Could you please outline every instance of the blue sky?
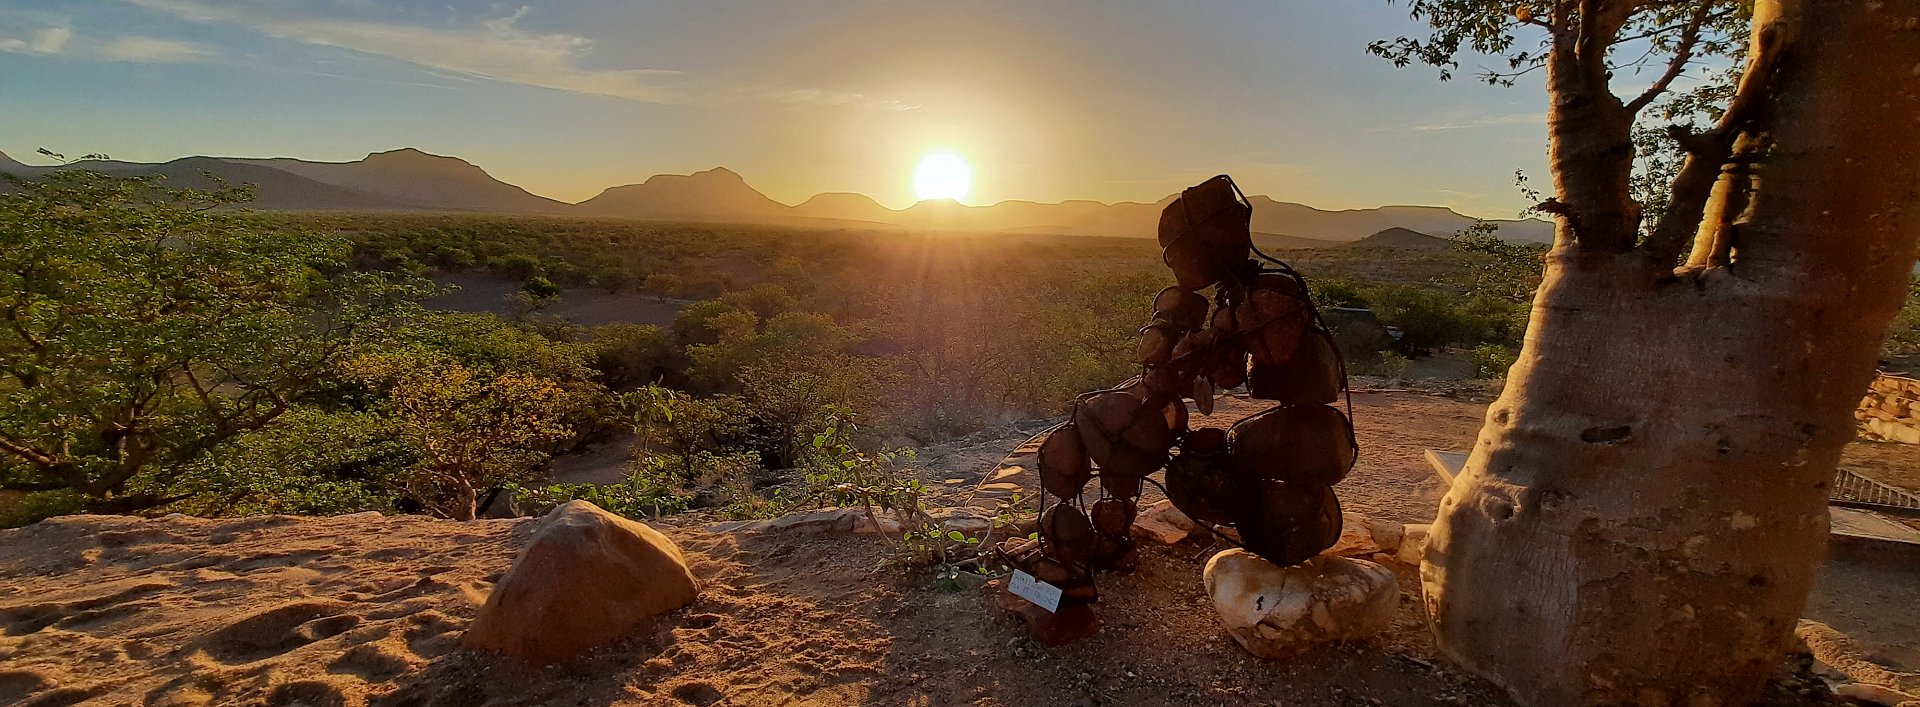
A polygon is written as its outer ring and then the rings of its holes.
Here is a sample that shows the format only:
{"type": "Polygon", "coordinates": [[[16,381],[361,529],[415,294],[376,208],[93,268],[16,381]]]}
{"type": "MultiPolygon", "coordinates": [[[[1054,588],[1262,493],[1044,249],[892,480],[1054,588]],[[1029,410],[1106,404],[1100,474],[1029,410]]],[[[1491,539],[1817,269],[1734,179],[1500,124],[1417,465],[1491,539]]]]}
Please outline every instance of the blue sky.
{"type": "Polygon", "coordinates": [[[1504,90],[1461,80],[1441,84],[1429,68],[1397,69],[1363,51],[1368,41],[1419,31],[1400,6],[1380,0],[1126,0],[972,1],[581,0],[511,3],[344,0],[0,0],[0,150],[26,161],[36,147],[149,162],[197,154],[345,160],[404,145],[465,158],[537,193],[571,201],[647,176],[729,166],[774,198],[793,204],[822,191],[860,191],[896,207],[910,204],[913,163],[932,149],[952,149],[973,164],[973,204],[1009,199],[1152,200],[1218,172],[1232,173],[1250,191],[1330,209],[1402,203],[1447,205],[1478,216],[1509,217],[1526,205],[1512,183],[1517,169],[1544,181],[1544,96],[1535,82],[1504,90]]]}

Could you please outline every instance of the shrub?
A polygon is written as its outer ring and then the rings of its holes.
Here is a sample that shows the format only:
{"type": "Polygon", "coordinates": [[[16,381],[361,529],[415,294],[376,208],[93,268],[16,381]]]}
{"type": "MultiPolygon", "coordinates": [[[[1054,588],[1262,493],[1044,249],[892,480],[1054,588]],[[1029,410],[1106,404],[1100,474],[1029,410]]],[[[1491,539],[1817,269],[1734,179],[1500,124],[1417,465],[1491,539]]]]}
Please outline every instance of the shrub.
{"type": "Polygon", "coordinates": [[[670,297],[677,296],[683,292],[685,286],[683,280],[679,276],[671,274],[653,274],[645,276],[641,281],[640,288],[643,292],[664,297],[670,297]]]}
{"type": "Polygon", "coordinates": [[[535,276],[527,279],[522,286],[522,291],[533,298],[540,299],[550,299],[562,296],[564,289],[548,278],[540,276],[535,276]]]}
{"type": "Polygon", "coordinates": [[[1889,328],[1888,338],[1883,348],[1883,356],[1891,357],[1920,355],[1920,277],[1914,277],[1910,282],[1908,297],[1896,318],[1889,328]]]}
{"type": "Polygon", "coordinates": [[[632,518],[655,518],[686,510],[691,500],[690,496],[673,487],[661,484],[657,478],[636,474],[616,484],[573,483],[569,484],[552,484],[536,488],[529,488],[515,484],[506,485],[506,490],[511,493],[521,510],[538,514],[573,500],[584,500],[612,513],[632,518]]]}
{"type": "Polygon", "coordinates": [[[1487,343],[1475,347],[1472,351],[1472,359],[1476,368],[1477,375],[1482,378],[1504,378],[1516,360],[1516,356],[1506,345],[1487,343]]]}

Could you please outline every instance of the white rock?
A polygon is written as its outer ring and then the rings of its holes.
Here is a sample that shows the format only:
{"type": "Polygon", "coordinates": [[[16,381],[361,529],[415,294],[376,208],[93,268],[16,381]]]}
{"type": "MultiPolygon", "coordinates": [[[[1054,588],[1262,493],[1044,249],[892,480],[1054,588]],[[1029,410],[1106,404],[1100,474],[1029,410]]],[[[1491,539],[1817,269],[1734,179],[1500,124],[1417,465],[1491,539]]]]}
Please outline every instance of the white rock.
{"type": "Polygon", "coordinates": [[[1431,526],[1427,524],[1409,524],[1404,526],[1404,532],[1402,540],[1395,554],[1396,559],[1401,562],[1412,565],[1419,565],[1422,561],[1425,547],[1431,526]]]}
{"type": "Polygon", "coordinates": [[[1324,554],[1295,567],[1281,568],[1243,549],[1233,549],[1215,555],[1206,566],[1204,577],[1207,590],[1230,635],[1248,651],[1264,658],[1285,658],[1320,643],[1364,639],[1387,630],[1398,607],[1399,585],[1393,572],[1372,562],[1324,554]]]}
{"type": "Polygon", "coordinates": [[[1405,526],[1397,521],[1371,517],[1357,512],[1347,511],[1342,513],[1342,536],[1326,553],[1350,557],[1362,557],[1377,553],[1394,553],[1403,542],[1405,526]]]}
{"type": "Polygon", "coordinates": [[[1170,545],[1177,544],[1198,530],[1198,526],[1168,500],[1162,500],[1141,509],[1134,521],[1134,534],[1161,544],[1170,545]]]}

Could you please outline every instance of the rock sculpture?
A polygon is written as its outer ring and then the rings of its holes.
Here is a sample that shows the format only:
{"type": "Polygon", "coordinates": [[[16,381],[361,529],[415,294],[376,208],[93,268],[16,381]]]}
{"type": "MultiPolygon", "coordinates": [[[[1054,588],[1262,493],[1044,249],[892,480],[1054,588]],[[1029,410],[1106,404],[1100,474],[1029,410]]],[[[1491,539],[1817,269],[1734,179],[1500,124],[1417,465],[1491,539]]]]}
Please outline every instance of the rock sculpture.
{"type": "Polygon", "coordinates": [[[1164,492],[1180,512],[1204,529],[1233,530],[1246,550],[1282,568],[1298,564],[1333,546],[1341,538],[1342,514],[1332,487],[1351,470],[1357,449],[1348,416],[1339,407],[1347,390],[1344,363],[1298,272],[1254,248],[1250,232],[1251,205],[1229,177],[1221,175],[1186,190],[1162,212],[1158,231],[1164,259],[1178,282],[1155,296],[1153,320],[1141,329],[1137,355],[1142,374],[1116,388],[1084,394],[1076,401],[1070,421],[1044,439],[1037,453],[1042,494],[1038,541],[1015,539],[998,548],[1008,563],[1062,589],[1062,605],[1096,602],[1095,569],[1128,571],[1138,562],[1132,530],[1142,488],[1152,473],[1165,469],[1164,492]],[[1189,429],[1188,400],[1201,415],[1211,415],[1217,392],[1244,386],[1253,399],[1273,401],[1275,405],[1227,429],[1189,429]]]}

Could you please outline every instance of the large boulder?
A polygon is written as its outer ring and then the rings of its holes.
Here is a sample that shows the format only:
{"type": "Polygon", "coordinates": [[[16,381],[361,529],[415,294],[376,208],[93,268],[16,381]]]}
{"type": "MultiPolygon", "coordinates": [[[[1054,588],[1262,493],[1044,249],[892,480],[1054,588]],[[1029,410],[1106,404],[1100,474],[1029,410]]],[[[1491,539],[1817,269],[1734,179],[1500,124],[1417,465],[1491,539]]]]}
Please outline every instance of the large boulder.
{"type": "Polygon", "coordinates": [[[552,664],[647,629],[658,615],[690,604],[697,596],[697,584],[679,548],[668,538],[644,524],[615,516],[588,502],[576,500],[556,508],[543,518],[528,544],[501,579],[461,641],[465,647],[502,653],[536,664],[552,664]]]}
{"type": "Polygon", "coordinates": [[[1296,566],[1282,568],[1243,549],[1232,549],[1215,555],[1204,568],[1204,583],[1230,635],[1248,651],[1263,658],[1286,658],[1321,643],[1369,638],[1387,629],[1398,606],[1399,586],[1394,573],[1376,563],[1323,554],[1296,566]]]}

